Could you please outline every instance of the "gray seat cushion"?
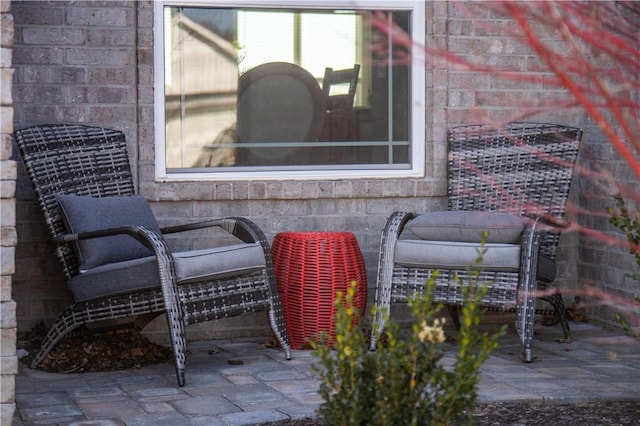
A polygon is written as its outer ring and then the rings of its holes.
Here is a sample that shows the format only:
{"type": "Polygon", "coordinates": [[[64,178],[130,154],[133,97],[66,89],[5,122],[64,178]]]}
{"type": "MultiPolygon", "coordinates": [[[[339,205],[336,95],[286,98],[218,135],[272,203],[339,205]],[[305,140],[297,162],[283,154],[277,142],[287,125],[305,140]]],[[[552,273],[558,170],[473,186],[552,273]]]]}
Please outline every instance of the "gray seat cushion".
{"type": "MultiPolygon", "coordinates": [[[[178,283],[181,284],[248,274],[264,268],[266,264],[262,247],[258,242],[251,244],[236,244],[222,247],[184,252],[172,253],[178,283]]],[[[118,295],[143,290],[159,288],[159,274],[154,256],[102,265],[72,277],[69,283],[75,301],[82,301],[114,295],[118,295]]]]}
{"type": "MultiPolygon", "coordinates": [[[[76,233],[128,226],[143,226],[160,234],[160,228],[146,200],[140,196],[94,197],[56,194],[56,198],[62,210],[67,232],[76,233]]],[[[151,256],[153,252],[136,239],[128,235],[117,235],[105,237],[81,240],[76,247],[80,270],[85,271],[105,264],[124,261],[151,256]]]]}
{"type": "Polygon", "coordinates": [[[494,243],[506,243],[515,244],[519,243],[526,219],[522,217],[508,213],[493,211],[440,211],[422,213],[407,223],[405,228],[418,238],[433,241],[446,241],[477,242],[481,241],[483,231],[488,231],[488,237],[487,242],[494,243]]]}
{"type": "MultiPolygon", "coordinates": [[[[398,240],[395,249],[394,262],[408,267],[424,267],[446,269],[465,269],[476,261],[481,245],[477,243],[446,241],[412,240],[398,240]]],[[[487,243],[482,265],[484,269],[498,271],[518,271],[520,260],[520,244],[487,243]]]]}
{"type": "MultiPolygon", "coordinates": [[[[396,242],[393,262],[406,267],[412,267],[434,269],[442,269],[465,270],[476,261],[481,247],[480,243],[448,241],[437,241],[404,239],[396,242]]],[[[482,268],[488,271],[518,272],[520,261],[520,244],[495,243],[485,243],[486,252],[483,257],[482,268]]],[[[541,255],[538,264],[538,279],[550,282],[555,278],[555,262],[541,255]]]]}
{"type": "Polygon", "coordinates": [[[209,249],[196,250],[177,253],[173,255],[178,283],[199,282],[211,278],[223,278],[241,275],[267,267],[263,249],[259,243],[247,244],[243,243],[209,249]]]}

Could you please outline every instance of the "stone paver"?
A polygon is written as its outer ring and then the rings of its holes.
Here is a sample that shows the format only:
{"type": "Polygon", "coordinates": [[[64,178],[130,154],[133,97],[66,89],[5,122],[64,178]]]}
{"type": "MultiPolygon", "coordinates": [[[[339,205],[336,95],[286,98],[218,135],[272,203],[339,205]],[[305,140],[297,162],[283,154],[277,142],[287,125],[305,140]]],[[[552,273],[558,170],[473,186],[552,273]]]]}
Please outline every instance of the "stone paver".
{"type": "MultiPolygon", "coordinates": [[[[116,372],[73,374],[55,374],[29,369],[21,364],[16,381],[16,415],[13,422],[15,426],[62,424],[66,425],[135,426],[189,425],[228,426],[252,425],[257,423],[314,416],[322,400],[317,392],[319,384],[310,367],[316,361],[309,351],[293,351],[293,360],[287,362],[279,349],[261,347],[264,337],[208,342],[191,342],[186,374],[186,385],[182,388],[177,387],[173,365],[166,364],[116,372]],[[243,361],[240,365],[229,364],[228,360],[243,361]]],[[[625,399],[640,399],[640,340],[589,323],[572,323],[573,343],[560,343],[554,340],[562,334],[559,327],[537,327],[534,343],[535,362],[528,364],[520,362],[518,338],[512,333],[502,337],[499,347],[482,367],[478,398],[479,402],[506,401],[571,402],[625,399]]],[[[454,365],[453,355],[448,354],[442,362],[448,366],[454,365]]]]}

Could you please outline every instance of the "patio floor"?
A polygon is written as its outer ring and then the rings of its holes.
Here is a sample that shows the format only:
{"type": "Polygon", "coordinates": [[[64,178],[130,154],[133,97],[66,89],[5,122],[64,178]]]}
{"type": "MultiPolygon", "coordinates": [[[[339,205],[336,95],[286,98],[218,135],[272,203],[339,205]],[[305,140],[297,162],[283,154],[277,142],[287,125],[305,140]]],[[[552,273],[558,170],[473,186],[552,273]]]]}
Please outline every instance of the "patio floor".
{"type": "MultiPolygon", "coordinates": [[[[69,374],[46,373],[21,366],[16,381],[16,414],[13,425],[59,424],[98,425],[209,425],[249,425],[292,418],[312,417],[321,400],[317,393],[318,385],[311,372],[311,365],[315,360],[310,351],[293,351],[293,360],[285,361],[281,350],[260,347],[265,338],[191,342],[186,371],[186,386],[178,388],[172,364],[164,364],[116,372],[69,374]],[[230,361],[242,360],[242,364],[234,365],[230,361]]],[[[631,399],[640,399],[640,340],[588,323],[571,323],[573,343],[558,343],[555,339],[562,334],[560,327],[537,326],[534,342],[535,363],[525,364],[519,360],[520,347],[515,333],[511,332],[501,338],[499,347],[483,366],[479,394],[479,402],[509,401],[536,401],[542,403],[557,403],[631,399]]]]}

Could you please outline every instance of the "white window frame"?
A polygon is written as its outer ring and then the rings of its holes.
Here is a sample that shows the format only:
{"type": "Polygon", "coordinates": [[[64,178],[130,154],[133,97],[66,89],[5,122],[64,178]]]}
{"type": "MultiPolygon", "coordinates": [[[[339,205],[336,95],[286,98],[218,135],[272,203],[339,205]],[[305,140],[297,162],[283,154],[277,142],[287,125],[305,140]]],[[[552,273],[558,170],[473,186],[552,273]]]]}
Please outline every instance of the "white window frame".
{"type": "Polygon", "coordinates": [[[154,87],[155,163],[156,180],[161,182],[194,181],[239,181],[282,180],[327,180],[410,178],[425,177],[425,104],[425,66],[424,53],[425,31],[425,10],[424,1],[387,0],[368,0],[346,1],[322,0],[239,0],[232,1],[203,0],[165,1],[154,1],[154,87]],[[216,171],[214,167],[210,172],[167,172],[166,163],[164,89],[165,85],[164,66],[164,18],[163,11],[165,6],[196,6],[239,7],[343,9],[382,9],[412,11],[411,27],[412,43],[411,85],[410,144],[410,167],[394,169],[382,168],[369,168],[348,170],[327,168],[322,170],[230,171],[216,171]]]}

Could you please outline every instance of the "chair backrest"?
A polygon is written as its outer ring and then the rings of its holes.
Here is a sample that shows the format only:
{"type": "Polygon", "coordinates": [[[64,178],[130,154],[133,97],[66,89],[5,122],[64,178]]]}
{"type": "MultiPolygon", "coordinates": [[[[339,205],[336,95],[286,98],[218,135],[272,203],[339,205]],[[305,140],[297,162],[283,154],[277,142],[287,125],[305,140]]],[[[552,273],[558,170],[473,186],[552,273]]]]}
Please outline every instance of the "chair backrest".
{"type": "Polygon", "coordinates": [[[340,110],[351,110],[353,107],[355,95],[357,87],[360,65],[356,63],[353,68],[338,70],[333,70],[333,68],[325,68],[325,72],[322,84],[322,88],[325,98],[325,107],[327,111],[340,110]],[[336,86],[346,86],[346,90],[335,89],[336,86]]]}
{"type": "MultiPolygon", "coordinates": [[[[55,198],[55,193],[100,197],[133,195],[135,191],[126,146],[126,140],[123,133],[115,130],[79,125],[54,124],[52,125],[41,125],[20,129],[15,132],[16,141],[45,218],[46,224],[52,237],[64,234],[65,230],[62,212],[55,198]]],[[[78,260],[72,245],[59,245],[56,250],[68,278],[78,273],[78,260]]]]}
{"type": "MultiPolygon", "coordinates": [[[[504,211],[525,216],[544,216],[550,222],[564,220],[567,201],[582,132],[579,128],[551,124],[533,123],[514,123],[500,129],[487,125],[462,126],[451,129],[448,134],[448,192],[449,210],[489,210],[504,211]]],[[[542,238],[541,253],[555,260],[559,234],[549,233],[542,238]]]]}

